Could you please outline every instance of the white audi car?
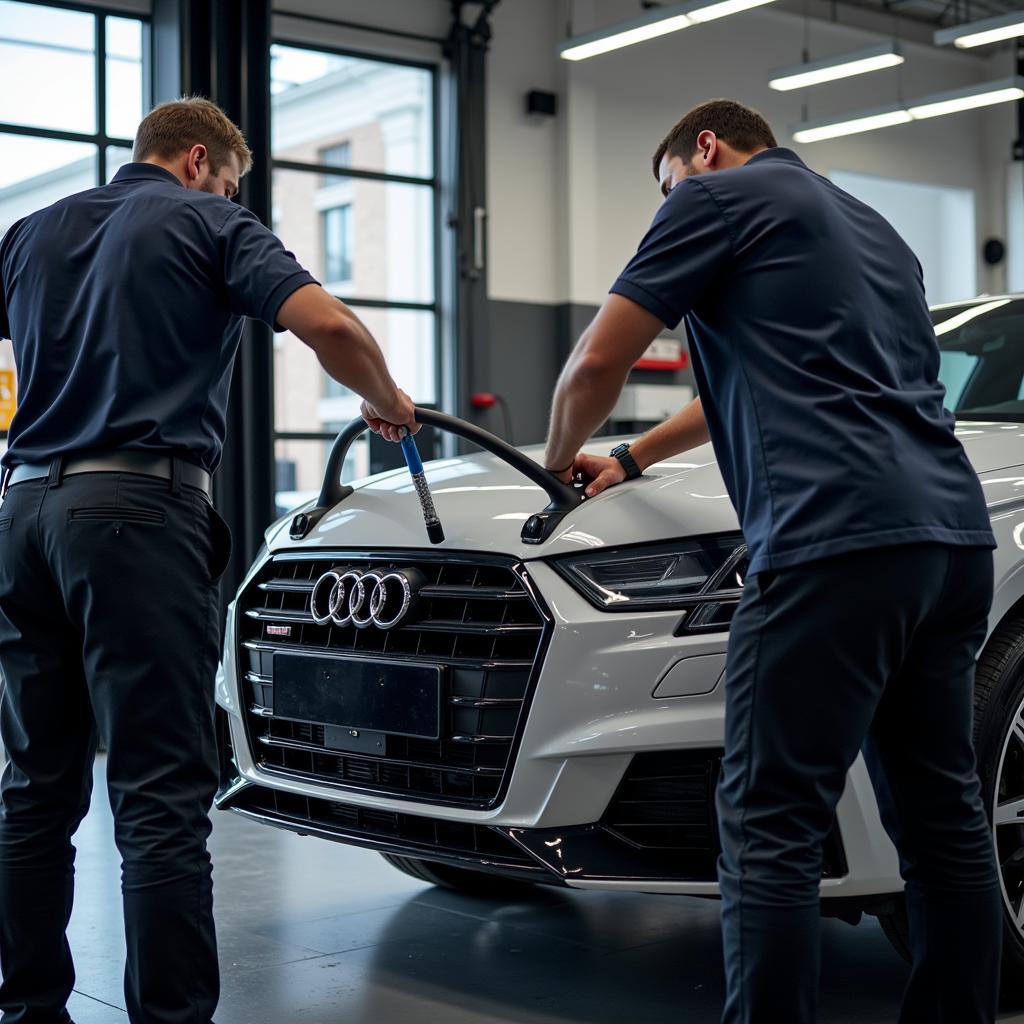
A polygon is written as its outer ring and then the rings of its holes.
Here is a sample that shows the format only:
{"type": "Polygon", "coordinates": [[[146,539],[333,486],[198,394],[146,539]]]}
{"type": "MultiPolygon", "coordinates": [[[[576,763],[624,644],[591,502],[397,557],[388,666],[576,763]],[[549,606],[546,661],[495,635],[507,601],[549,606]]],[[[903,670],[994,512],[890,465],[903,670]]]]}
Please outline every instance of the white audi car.
{"type": "MultiPolygon", "coordinates": [[[[581,889],[715,896],[718,842],[714,797],[722,753],[726,651],[729,624],[744,587],[745,547],[710,446],[654,466],[642,477],[585,502],[540,470],[540,449],[520,452],[458,420],[427,412],[425,421],[481,443],[484,452],[427,463],[426,473],[446,539],[430,544],[411,478],[405,468],[344,486],[337,478],[360,423],[340,434],[320,497],[273,525],[231,608],[217,690],[222,769],[218,806],[274,826],[380,851],[395,867],[419,878],[499,899],[522,885],[545,884],[581,889]]],[[[948,404],[957,411],[959,435],[983,484],[998,542],[995,604],[977,678],[976,741],[1005,895],[1007,982],[1024,982],[1024,297],[982,299],[934,310],[948,404]]],[[[822,911],[856,923],[864,913],[878,916],[893,942],[905,952],[907,934],[896,852],[884,831],[864,763],[853,766],[823,855],[822,911]]],[[[614,439],[600,439],[589,450],[606,454],[614,439]]]]}

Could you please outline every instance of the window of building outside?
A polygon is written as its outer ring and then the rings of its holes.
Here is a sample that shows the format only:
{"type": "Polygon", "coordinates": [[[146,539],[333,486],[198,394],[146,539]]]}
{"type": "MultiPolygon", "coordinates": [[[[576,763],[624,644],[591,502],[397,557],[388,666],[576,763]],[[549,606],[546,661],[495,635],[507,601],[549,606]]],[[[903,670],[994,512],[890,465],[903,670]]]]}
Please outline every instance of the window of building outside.
{"type": "MultiPolygon", "coordinates": [[[[149,27],[146,18],[111,15],[72,7],[0,0],[0,238],[15,221],[64,197],[108,181],[130,159],[134,135],[143,115],[150,107],[149,27]]],[[[10,341],[0,339],[0,389],[14,365],[10,341]]],[[[0,430],[0,454],[6,449],[6,430],[0,430]]]]}
{"type": "MultiPolygon", "coordinates": [[[[439,371],[439,321],[435,253],[439,220],[435,165],[435,72],[433,68],[278,42],[271,49],[273,192],[273,227],[284,243],[328,290],[352,306],[380,344],[399,385],[419,403],[436,403],[439,371]]],[[[277,508],[282,513],[319,492],[329,448],[340,427],[358,415],[359,397],[325,375],[310,350],[288,333],[274,336],[274,365],[277,508]]],[[[353,446],[345,479],[366,475],[370,463],[365,439],[353,446]]]]}
{"type": "Polygon", "coordinates": [[[352,262],[354,247],[352,233],[353,220],[351,202],[325,210],[322,215],[324,247],[324,273],[328,289],[333,290],[347,286],[353,279],[352,262]]]}

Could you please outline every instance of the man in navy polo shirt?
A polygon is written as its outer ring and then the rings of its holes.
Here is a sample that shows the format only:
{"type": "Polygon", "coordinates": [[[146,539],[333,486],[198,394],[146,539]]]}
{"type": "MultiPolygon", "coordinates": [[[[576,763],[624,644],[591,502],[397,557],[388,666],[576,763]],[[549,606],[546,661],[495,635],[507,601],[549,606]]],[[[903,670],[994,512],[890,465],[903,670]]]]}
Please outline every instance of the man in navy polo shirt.
{"type": "Polygon", "coordinates": [[[665,198],[645,238],[571,356],[556,391],[545,465],[565,481],[576,472],[592,478],[589,495],[710,439],[750,550],[750,574],[730,632],[726,689],[726,749],[718,798],[722,852],[719,865],[727,987],[725,1024],[812,1024],[819,969],[819,891],[823,846],[850,766],[864,746],[885,824],[900,853],[910,919],[913,964],[900,1024],[989,1024],[995,1017],[1000,955],[1002,900],[971,742],[973,672],[991,604],[994,542],[979,482],[956,438],[938,378],[939,356],[918,262],[886,220],[781,149],[763,117],[735,102],[715,99],[694,109],[675,126],[654,154],[654,172],[665,198]],[[607,419],[631,367],[661,330],[685,318],[700,399],[609,459],[579,455],[580,445],[607,419]]]}
{"type": "Polygon", "coordinates": [[[131,1024],[211,1024],[219,987],[207,837],[218,772],[214,732],[214,676],[218,651],[217,581],[229,558],[230,536],[210,502],[210,481],[221,457],[229,383],[244,317],[291,331],[312,348],[327,373],[364,397],[363,416],[374,429],[394,439],[401,424],[415,431],[413,403],[395,386],[378,345],[349,308],[326,293],[255,216],[230,201],[252,159],[242,134],[214,104],[194,98],[159,106],[142,121],[135,142],[134,159],[106,186],[69,197],[16,223],[0,243],[0,335],[14,341],[20,405],[10,431],[0,512],[0,730],[9,761],[0,783],[0,1009],[2,1024],[64,1024],[75,975],[65,933],[72,908],[74,849],[70,841],[89,806],[97,731],[107,747],[107,783],[121,857],[127,956],[125,995],[131,1024]]]}

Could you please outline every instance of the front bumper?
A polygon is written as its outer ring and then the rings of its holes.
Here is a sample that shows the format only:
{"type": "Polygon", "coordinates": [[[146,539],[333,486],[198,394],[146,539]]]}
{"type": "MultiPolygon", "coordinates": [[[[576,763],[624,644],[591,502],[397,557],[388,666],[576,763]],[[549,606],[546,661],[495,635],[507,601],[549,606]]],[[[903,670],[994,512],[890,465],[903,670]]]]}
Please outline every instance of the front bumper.
{"type": "MultiPolygon", "coordinates": [[[[714,862],[718,847],[712,797],[724,732],[723,672],[726,636],[718,634],[675,637],[678,614],[608,615],[593,608],[547,565],[534,561],[527,571],[551,615],[550,636],[507,785],[499,804],[482,810],[401,798],[264,771],[254,760],[246,733],[239,679],[234,611],[229,617],[225,655],[218,678],[217,699],[223,713],[225,764],[218,805],[277,826],[371,848],[580,888],[715,895],[714,862]],[[630,789],[647,763],[661,759],[661,792],[629,801],[630,789]],[[657,820],[629,822],[638,810],[657,820]]],[[[822,896],[850,897],[894,893],[902,888],[895,851],[884,833],[863,761],[857,760],[837,811],[838,835],[827,849],[822,896]]]]}

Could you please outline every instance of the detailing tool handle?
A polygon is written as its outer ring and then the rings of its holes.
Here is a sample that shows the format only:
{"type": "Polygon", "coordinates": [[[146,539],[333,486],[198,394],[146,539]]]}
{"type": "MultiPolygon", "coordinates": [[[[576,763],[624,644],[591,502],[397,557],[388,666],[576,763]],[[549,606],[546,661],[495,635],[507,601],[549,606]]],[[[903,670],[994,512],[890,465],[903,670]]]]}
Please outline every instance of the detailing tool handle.
{"type": "Polygon", "coordinates": [[[444,541],[445,537],[442,525],[437,515],[432,496],[425,475],[422,463],[414,437],[403,427],[403,434],[400,444],[418,496],[423,514],[428,538],[432,544],[438,544],[444,541]]]}

